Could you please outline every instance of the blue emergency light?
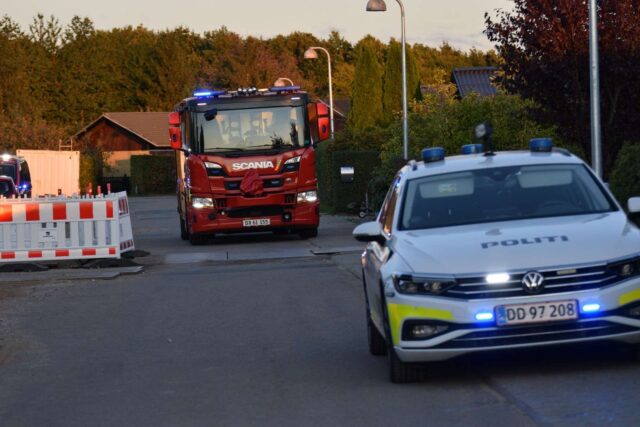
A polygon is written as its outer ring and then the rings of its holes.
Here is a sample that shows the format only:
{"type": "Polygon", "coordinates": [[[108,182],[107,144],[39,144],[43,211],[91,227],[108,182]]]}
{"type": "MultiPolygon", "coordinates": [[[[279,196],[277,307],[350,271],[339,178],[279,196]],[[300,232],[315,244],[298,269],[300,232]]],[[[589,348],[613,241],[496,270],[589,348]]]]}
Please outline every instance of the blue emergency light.
{"type": "Polygon", "coordinates": [[[553,140],[550,138],[532,138],[529,143],[531,152],[551,152],[553,147],[553,140]]]}
{"type": "Polygon", "coordinates": [[[300,90],[300,86],[284,86],[280,87],[271,87],[269,90],[272,92],[277,92],[275,93],[282,92],[291,92],[300,90]]]}
{"type": "Polygon", "coordinates": [[[226,93],[226,91],[224,90],[210,91],[203,90],[199,90],[193,93],[194,98],[195,97],[213,97],[221,95],[226,93]]]}
{"type": "Polygon", "coordinates": [[[436,162],[444,160],[445,152],[444,148],[440,147],[434,147],[432,148],[427,148],[422,150],[422,156],[424,163],[429,163],[436,162]]]}
{"type": "Polygon", "coordinates": [[[463,145],[461,149],[462,154],[465,155],[482,153],[484,151],[483,144],[471,144],[463,145]]]}

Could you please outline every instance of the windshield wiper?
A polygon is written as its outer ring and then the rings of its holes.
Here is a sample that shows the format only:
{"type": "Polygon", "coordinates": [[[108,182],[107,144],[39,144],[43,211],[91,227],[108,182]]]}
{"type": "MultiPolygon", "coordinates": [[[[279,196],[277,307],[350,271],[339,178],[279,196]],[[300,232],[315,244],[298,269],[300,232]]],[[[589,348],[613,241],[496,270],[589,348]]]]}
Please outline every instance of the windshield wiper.
{"type": "Polygon", "coordinates": [[[221,150],[232,151],[245,151],[245,149],[237,147],[209,147],[211,148],[206,148],[205,152],[206,151],[221,150]]]}

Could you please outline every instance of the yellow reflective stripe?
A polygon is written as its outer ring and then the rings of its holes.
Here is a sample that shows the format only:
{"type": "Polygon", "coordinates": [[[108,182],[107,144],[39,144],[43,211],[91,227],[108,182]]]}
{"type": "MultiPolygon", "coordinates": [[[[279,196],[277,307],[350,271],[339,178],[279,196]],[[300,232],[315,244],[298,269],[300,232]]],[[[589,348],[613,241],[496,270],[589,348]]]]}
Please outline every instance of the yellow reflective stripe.
{"type": "Polygon", "coordinates": [[[622,295],[619,298],[619,305],[624,305],[635,301],[640,300],[640,289],[638,289],[622,295]]]}
{"type": "Polygon", "coordinates": [[[449,311],[440,309],[399,304],[388,303],[388,310],[390,326],[392,336],[394,345],[398,344],[400,340],[400,328],[403,321],[407,318],[425,318],[449,321],[453,320],[453,313],[449,311]]]}

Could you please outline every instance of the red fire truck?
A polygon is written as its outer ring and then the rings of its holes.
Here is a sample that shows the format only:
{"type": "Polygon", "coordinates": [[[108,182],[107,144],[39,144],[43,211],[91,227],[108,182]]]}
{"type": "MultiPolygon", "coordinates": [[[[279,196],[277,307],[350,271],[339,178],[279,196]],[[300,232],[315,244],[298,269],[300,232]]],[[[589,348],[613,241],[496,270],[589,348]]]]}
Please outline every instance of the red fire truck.
{"type": "Polygon", "coordinates": [[[182,238],[198,245],[217,233],[246,232],[271,230],[275,233],[297,233],[303,238],[316,237],[319,223],[319,205],[315,159],[315,149],[318,143],[329,138],[329,116],[326,104],[310,102],[308,94],[295,85],[265,89],[245,88],[234,91],[198,91],[178,104],[169,117],[169,132],[172,148],[176,150],[178,208],[182,238]]]}

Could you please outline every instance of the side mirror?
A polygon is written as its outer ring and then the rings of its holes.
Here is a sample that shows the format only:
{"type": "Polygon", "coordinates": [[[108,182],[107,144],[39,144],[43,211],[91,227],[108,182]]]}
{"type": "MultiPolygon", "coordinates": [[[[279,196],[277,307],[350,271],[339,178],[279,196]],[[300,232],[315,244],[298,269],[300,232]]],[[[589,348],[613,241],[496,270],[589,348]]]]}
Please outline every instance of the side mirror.
{"type": "Polygon", "coordinates": [[[172,126],[180,126],[181,122],[180,121],[180,116],[178,112],[172,112],[170,113],[169,114],[169,125],[172,126]]]}
{"type": "Polygon", "coordinates": [[[639,216],[640,212],[640,197],[633,197],[629,199],[627,205],[629,214],[633,216],[639,216]]]}
{"type": "Polygon", "coordinates": [[[383,233],[382,228],[379,222],[375,221],[371,221],[362,224],[356,227],[353,232],[353,235],[356,240],[363,242],[376,242],[382,245],[386,243],[386,239],[383,233]]]}
{"type": "Polygon", "coordinates": [[[330,122],[329,111],[328,107],[324,104],[319,102],[320,103],[316,103],[317,109],[317,116],[318,136],[318,140],[322,141],[326,140],[330,138],[330,122]]]}
{"type": "Polygon", "coordinates": [[[175,150],[182,150],[182,143],[180,125],[180,116],[178,112],[170,112],[169,115],[169,133],[171,148],[175,150]]]}

